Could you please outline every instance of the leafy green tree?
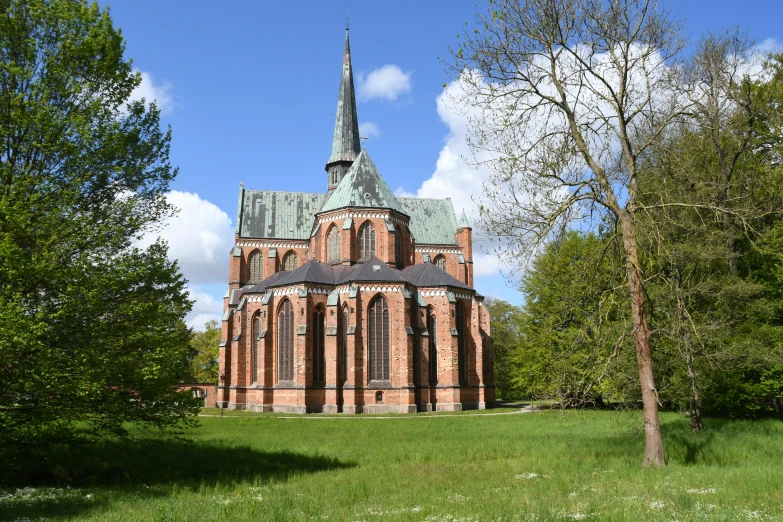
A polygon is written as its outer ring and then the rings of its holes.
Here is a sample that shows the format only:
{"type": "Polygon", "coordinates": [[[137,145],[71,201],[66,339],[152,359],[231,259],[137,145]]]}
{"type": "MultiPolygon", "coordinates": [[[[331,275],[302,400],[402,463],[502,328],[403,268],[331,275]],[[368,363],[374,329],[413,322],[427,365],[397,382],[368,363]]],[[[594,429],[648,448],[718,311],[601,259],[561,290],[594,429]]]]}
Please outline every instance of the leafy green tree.
{"type": "Polygon", "coordinates": [[[90,435],[128,436],[127,421],[165,429],[192,423],[197,403],[172,387],[186,370],[190,333],[182,319],[191,307],[177,264],[167,261],[165,244],[156,243],[144,250],[133,247],[134,241],[173,213],[163,197],[176,173],[169,163],[170,130],[162,131],[157,106],[128,99],[142,80],[124,57],[124,42],[106,10],[80,0],[4,0],[0,2],[0,326],[0,452],[19,457],[45,440],[66,441],[90,435]]]}
{"type": "Polygon", "coordinates": [[[492,326],[492,335],[494,350],[494,369],[496,393],[499,400],[513,400],[523,398],[516,391],[513,383],[514,373],[513,361],[511,357],[517,348],[517,344],[520,336],[520,329],[521,309],[503,300],[488,298],[484,304],[489,313],[492,326]]]}
{"type": "Polygon", "coordinates": [[[191,348],[190,371],[188,377],[192,382],[204,383],[217,382],[218,371],[219,343],[221,339],[221,331],[219,324],[216,320],[210,320],[205,325],[205,330],[202,332],[193,332],[191,339],[191,348]]]}
{"type": "Polygon", "coordinates": [[[622,402],[639,399],[635,364],[627,355],[633,352],[632,338],[627,334],[630,323],[625,294],[621,292],[623,273],[622,257],[613,234],[606,238],[573,231],[548,244],[532,263],[520,287],[525,297],[525,302],[520,320],[520,338],[511,357],[514,364],[514,384],[523,396],[558,398],[566,406],[599,404],[607,400],[622,402]]]}

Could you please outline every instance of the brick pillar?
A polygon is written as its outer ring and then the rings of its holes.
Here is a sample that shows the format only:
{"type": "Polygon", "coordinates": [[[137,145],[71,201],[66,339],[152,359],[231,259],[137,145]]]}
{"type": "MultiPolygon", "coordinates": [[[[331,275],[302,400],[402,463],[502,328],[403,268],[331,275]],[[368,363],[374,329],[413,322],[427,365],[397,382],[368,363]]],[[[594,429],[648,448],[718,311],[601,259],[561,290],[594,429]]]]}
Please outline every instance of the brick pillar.
{"type": "Polygon", "coordinates": [[[399,385],[402,389],[400,395],[400,413],[413,413],[417,412],[416,397],[416,384],[414,380],[414,365],[419,357],[414,357],[414,351],[418,347],[413,343],[418,336],[415,330],[417,326],[415,319],[412,319],[411,308],[414,304],[410,298],[404,298],[401,291],[394,294],[394,303],[389,303],[395,308],[399,309],[401,315],[397,330],[401,346],[400,347],[401,352],[397,362],[398,368],[399,385]]]}
{"type": "Polygon", "coordinates": [[[340,313],[339,302],[335,302],[334,304],[326,307],[325,325],[326,329],[325,342],[325,402],[323,408],[323,413],[338,413],[338,388],[340,383],[338,383],[338,358],[339,326],[340,313]]]}
{"type": "Polygon", "coordinates": [[[294,322],[295,326],[294,337],[294,371],[295,401],[291,412],[298,413],[306,413],[306,388],[308,381],[309,364],[307,364],[308,358],[308,336],[312,334],[309,316],[311,312],[308,303],[308,299],[305,297],[300,298],[297,293],[290,296],[294,312],[294,322]],[[304,329],[307,334],[300,334],[300,329],[304,329]]]}
{"type": "Polygon", "coordinates": [[[221,326],[221,337],[219,353],[218,398],[219,406],[224,408],[228,407],[229,397],[229,387],[231,384],[231,367],[232,363],[231,358],[231,323],[230,319],[223,319],[221,326]]]}
{"type": "Polygon", "coordinates": [[[439,309],[438,318],[439,324],[446,326],[444,327],[439,326],[438,363],[438,388],[436,388],[438,411],[461,411],[462,407],[460,396],[458,351],[458,337],[451,333],[456,331],[456,303],[450,303],[445,295],[437,298],[440,302],[436,309],[439,309]]]}
{"type": "Polygon", "coordinates": [[[353,414],[362,413],[364,404],[363,391],[355,389],[364,387],[363,356],[361,330],[362,326],[360,309],[361,299],[357,288],[354,298],[350,293],[342,294],[348,297],[347,301],[349,308],[349,328],[354,333],[347,333],[348,352],[347,357],[347,379],[343,389],[343,412],[353,414]]]}
{"type": "Polygon", "coordinates": [[[354,223],[347,229],[341,229],[340,235],[341,245],[341,259],[343,265],[351,265],[356,258],[356,256],[353,250],[354,243],[352,240],[354,233],[354,223]]]}
{"type": "MultiPolygon", "coordinates": [[[[232,248],[230,255],[229,278],[229,288],[236,288],[240,287],[243,281],[242,276],[243,260],[243,256],[241,248],[236,246],[232,248]]],[[[240,238],[235,237],[235,242],[240,238]]]]}
{"type": "Polygon", "coordinates": [[[264,277],[266,278],[272,275],[278,271],[278,265],[279,267],[278,259],[279,253],[275,248],[275,255],[270,257],[271,252],[267,250],[264,254],[264,277]]]}
{"type": "Polygon", "coordinates": [[[483,341],[480,332],[482,307],[479,307],[478,302],[475,298],[471,300],[471,319],[470,324],[471,344],[473,351],[476,384],[479,386],[478,390],[477,405],[478,409],[485,409],[486,407],[484,375],[485,376],[484,364],[483,341]]]}
{"type": "Polygon", "coordinates": [[[472,245],[472,228],[468,227],[464,227],[462,228],[458,228],[456,235],[457,242],[462,251],[465,260],[466,270],[466,275],[467,279],[466,284],[472,288],[474,284],[473,279],[473,268],[472,245]]]}

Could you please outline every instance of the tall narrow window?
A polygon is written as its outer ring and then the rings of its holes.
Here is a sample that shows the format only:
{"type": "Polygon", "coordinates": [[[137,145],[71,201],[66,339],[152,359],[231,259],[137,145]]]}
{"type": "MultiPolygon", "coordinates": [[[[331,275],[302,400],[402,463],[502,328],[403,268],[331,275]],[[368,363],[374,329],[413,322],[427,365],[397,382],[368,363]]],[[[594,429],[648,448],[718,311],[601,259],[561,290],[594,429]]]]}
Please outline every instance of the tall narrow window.
{"type": "Polygon", "coordinates": [[[438,357],[437,348],[437,319],[433,309],[428,310],[427,324],[429,336],[429,381],[430,385],[436,385],[438,381],[438,365],[437,361],[438,357]]]}
{"type": "Polygon", "coordinates": [[[293,308],[289,300],[285,300],[281,306],[278,318],[278,381],[290,381],[294,379],[293,370],[294,346],[294,317],[293,308]]]}
{"type": "Polygon", "coordinates": [[[251,342],[252,350],[251,358],[252,362],[252,381],[257,384],[258,380],[258,358],[260,343],[260,319],[258,315],[256,315],[253,321],[252,338],[251,342]]]}
{"type": "Polygon", "coordinates": [[[327,258],[329,263],[339,263],[341,260],[341,255],[340,232],[336,226],[332,226],[327,235],[327,258]]]}
{"type": "Polygon", "coordinates": [[[359,232],[359,256],[360,260],[366,260],[376,255],[376,233],[374,228],[370,222],[366,222],[361,228],[359,232]]]}
{"type": "Polygon", "coordinates": [[[395,227],[395,261],[397,266],[400,267],[402,266],[402,247],[401,232],[400,227],[395,227]]]}
{"type": "Polygon", "coordinates": [[[317,309],[313,315],[313,328],[312,357],[313,383],[321,383],[325,382],[325,351],[324,347],[325,343],[324,314],[322,309],[317,309]]]}
{"type": "Polygon", "coordinates": [[[378,296],[370,304],[368,317],[369,355],[369,360],[370,380],[390,380],[390,363],[389,358],[390,354],[389,343],[390,333],[389,314],[389,310],[387,302],[382,296],[378,296]]]}
{"type": "Polygon", "coordinates": [[[283,260],[283,270],[289,272],[294,270],[299,267],[298,257],[295,252],[290,252],[286,254],[283,260]]]}
{"type": "Polygon", "coordinates": [[[344,305],[342,313],[341,336],[340,348],[341,352],[339,357],[340,363],[340,378],[338,382],[342,384],[347,382],[348,370],[348,334],[349,312],[348,306],[344,305]]]}
{"type": "Polygon", "coordinates": [[[250,256],[248,260],[248,283],[255,284],[261,282],[263,279],[263,254],[259,251],[254,251],[250,256]]]}
{"type": "Polygon", "coordinates": [[[458,367],[459,383],[465,386],[468,382],[467,355],[465,324],[465,319],[462,306],[459,302],[455,305],[456,311],[456,326],[458,337],[458,367]]]}
{"type": "Polygon", "coordinates": [[[435,258],[434,264],[440,269],[444,271],[446,271],[446,260],[444,256],[443,255],[439,255],[439,256],[435,258]]]}

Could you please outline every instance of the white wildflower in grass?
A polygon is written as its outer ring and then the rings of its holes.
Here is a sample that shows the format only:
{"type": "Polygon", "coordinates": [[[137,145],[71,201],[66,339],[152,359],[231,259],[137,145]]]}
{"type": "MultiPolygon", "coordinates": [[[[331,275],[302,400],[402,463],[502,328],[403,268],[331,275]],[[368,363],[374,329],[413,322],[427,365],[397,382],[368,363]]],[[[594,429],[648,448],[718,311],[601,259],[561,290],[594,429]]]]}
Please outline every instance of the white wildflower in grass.
{"type": "Polygon", "coordinates": [[[523,474],[519,474],[515,475],[515,479],[527,479],[544,478],[548,478],[548,476],[543,474],[533,473],[521,473],[523,474]]]}
{"type": "Polygon", "coordinates": [[[662,501],[657,500],[650,503],[649,508],[653,510],[659,510],[665,508],[665,503],[662,501]]]}
{"type": "Polygon", "coordinates": [[[694,494],[715,494],[716,492],[716,488],[710,487],[709,488],[695,489],[690,489],[686,490],[687,493],[694,494]]]}
{"type": "Polygon", "coordinates": [[[598,470],[600,471],[595,471],[591,473],[593,474],[591,475],[596,476],[601,474],[614,473],[616,472],[614,470],[598,470]]]}
{"type": "Polygon", "coordinates": [[[451,500],[456,503],[463,503],[468,500],[468,497],[462,495],[457,493],[448,498],[451,500]]]}
{"type": "Polygon", "coordinates": [[[576,492],[572,492],[567,495],[571,498],[578,496],[576,492]]]}
{"type": "Polygon", "coordinates": [[[56,504],[64,502],[81,502],[92,499],[92,494],[83,495],[83,491],[66,488],[34,488],[28,487],[11,490],[0,490],[0,512],[14,507],[29,507],[38,504],[46,503],[49,504],[56,504]]]}
{"type": "MultiPolygon", "coordinates": [[[[415,506],[413,507],[407,507],[392,509],[385,509],[387,510],[369,508],[366,510],[366,514],[374,516],[392,516],[399,515],[405,513],[417,513],[423,510],[420,506],[415,506]]],[[[361,515],[360,513],[356,513],[357,517],[361,515]]]]}

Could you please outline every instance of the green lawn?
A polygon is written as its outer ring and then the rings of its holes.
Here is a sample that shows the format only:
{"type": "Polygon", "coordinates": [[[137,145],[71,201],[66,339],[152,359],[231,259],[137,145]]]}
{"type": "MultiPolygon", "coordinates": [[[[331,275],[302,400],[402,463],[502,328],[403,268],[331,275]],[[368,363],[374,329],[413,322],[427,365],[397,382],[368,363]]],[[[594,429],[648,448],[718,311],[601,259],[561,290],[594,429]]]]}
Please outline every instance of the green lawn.
{"type": "Polygon", "coordinates": [[[349,520],[353,521],[410,520],[453,522],[479,520],[679,520],[783,520],[783,422],[770,420],[755,422],[706,419],[704,434],[691,434],[686,417],[666,413],[662,419],[669,466],[664,469],[641,469],[643,442],[639,415],[608,412],[540,412],[530,414],[494,415],[350,417],[333,418],[251,414],[201,418],[201,427],[188,433],[193,444],[161,444],[130,448],[106,445],[69,462],[68,476],[75,477],[75,486],[59,488],[45,487],[0,491],[0,519],[161,520],[349,520]]]}

